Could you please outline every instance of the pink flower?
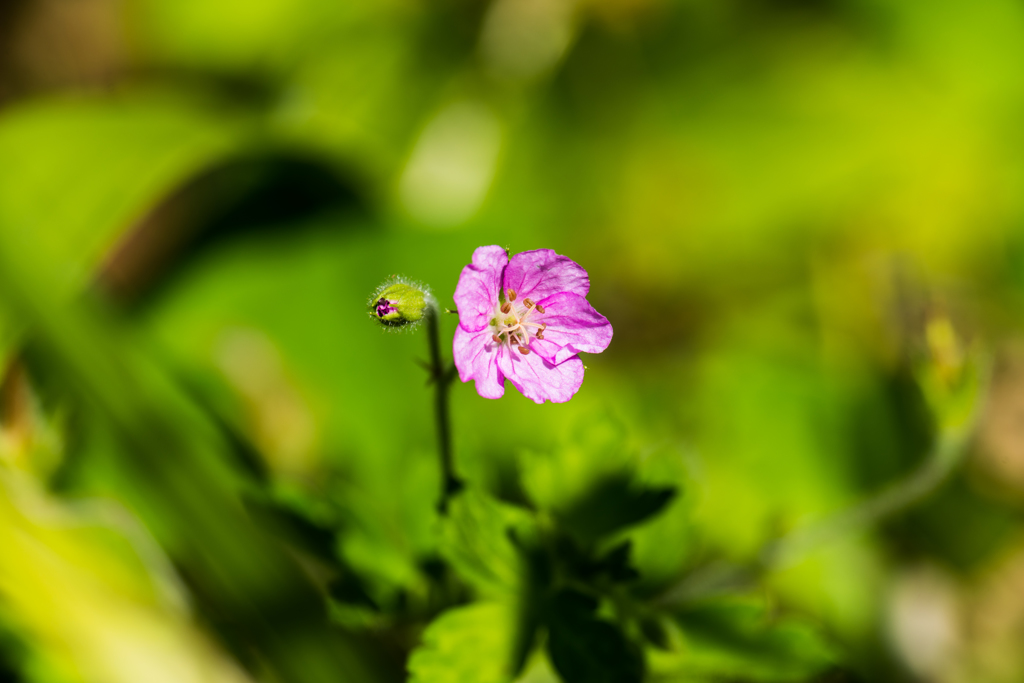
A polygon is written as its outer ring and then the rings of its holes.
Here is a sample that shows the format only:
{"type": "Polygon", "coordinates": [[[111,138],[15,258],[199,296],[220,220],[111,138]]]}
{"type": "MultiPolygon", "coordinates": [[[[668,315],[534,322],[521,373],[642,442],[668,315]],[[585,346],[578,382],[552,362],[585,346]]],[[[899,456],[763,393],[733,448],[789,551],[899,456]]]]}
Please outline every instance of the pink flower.
{"type": "Polygon", "coordinates": [[[453,346],[454,361],[463,382],[474,380],[478,393],[485,398],[501,398],[504,393],[504,382],[506,378],[525,396],[539,404],[547,400],[558,403],[569,401],[583,383],[584,366],[577,353],[599,353],[609,346],[613,333],[611,324],[585,300],[590,285],[587,272],[575,262],[548,249],[521,252],[509,259],[505,250],[497,246],[485,246],[475,250],[471,263],[463,269],[454,296],[460,319],[453,346]]]}

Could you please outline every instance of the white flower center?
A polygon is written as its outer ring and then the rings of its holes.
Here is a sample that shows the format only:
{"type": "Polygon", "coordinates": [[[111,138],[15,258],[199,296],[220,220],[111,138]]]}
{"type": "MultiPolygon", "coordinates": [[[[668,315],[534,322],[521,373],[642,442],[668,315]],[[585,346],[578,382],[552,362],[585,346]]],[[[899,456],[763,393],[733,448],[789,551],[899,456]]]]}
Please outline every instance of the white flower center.
{"type": "Polygon", "coordinates": [[[507,290],[505,303],[499,302],[495,307],[495,313],[490,322],[493,341],[498,344],[508,344],[510,353],[515,346],[522,355],[528,355],[530,351],[529,346],[532,339],[544,340],[543,332],[548,325],[536,321],[537,316],[545,314],[543,307],[537,305],[528,298],[518,302],[516,293],[512,290],[507,290]]]}

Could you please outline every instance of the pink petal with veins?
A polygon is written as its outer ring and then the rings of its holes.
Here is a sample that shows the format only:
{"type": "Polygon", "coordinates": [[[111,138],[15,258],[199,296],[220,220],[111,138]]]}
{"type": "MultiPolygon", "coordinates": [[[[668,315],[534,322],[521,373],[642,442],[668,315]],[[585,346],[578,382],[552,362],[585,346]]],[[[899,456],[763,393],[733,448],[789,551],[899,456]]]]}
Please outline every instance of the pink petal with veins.
{"type": "Polygon", "coordinates": [[[504,393],[504,376],[499,367],[499,358],[508,353],[508,349],[492,341],[490,331],[486,329],[480,332],[468,332],[460,327],[456,329],[453,345],[453,355],[461,381],[466,382],[474,379],[477,391],[484,398],[501,398],[504,393]]]}
{"type": "Polygon", "coordinates": [[[509,354],[505,353],[498,357],[498,366],[503,374],[523,395],[539,404],[547,400],[557,403],[568,402],[578,390],[583,382],[584,370],[582,361],[575,356],[557,365],[553,365],[536,354],[523,355],[518,353],[509,354]]]}
{"type": "Polygon", "coordinates": [[[515,291],[519,299],[531,298],[535,302],[561,292],[570,292],[585,297],[589,292],[590,284],[587,271],[567,257],[559,255],[551,249],[541,249],[514,254],[504,273],[504,287],[515,291]]]}
{"type": "Polygon", "coordinates": [[[485,246],[475,250],[471,263],[463,268],[454,296],[459,315],[460,326],[470,333],[486,328],[494,313],[495,304],[498,300],[498,291],[500,287],[502,273],[508,264],[508,258],[505,250],[497,246],[485,246]]]}
{"type": "Polygon", "coordinates": [[[455,294],[460,320],[453,343],[454,360],[462,382],[473,380],[480,395],[486,398],[498,398],[504,395],[504,383],[507,378],[526,397],[536,402],[567,402],[577,392],[583,382],[584,366],[577,353],[599,353],[609,346],[613,334],[612,325],[585,300],[590,289],[587,271],[570,259],[547,249],[518,253],[509,260],[505,251],[497,246],[479,247],[474,253],[472,262],[463,269],[455,294]],[[499,295],[502,288],[517,292],[514,300],[509,297],[502,312],[495,313],[502,301],[499,295]],[[544,339],[538,339],[542,322],[544,339]]]}
{"type": "Polygon", "coordinates": [[[530,320],[544,323],[547,327],[543,332],[544,340],[531,339],[530,348],[551,363],[561,363],[578,353],[599,353],[606,349],[610,343],[613,335],[613,329],[607,318],[600,314],[581,296],[566,292],[561,292],[538,302],[545,310],[545,314],[531,316],[530,320]]]}

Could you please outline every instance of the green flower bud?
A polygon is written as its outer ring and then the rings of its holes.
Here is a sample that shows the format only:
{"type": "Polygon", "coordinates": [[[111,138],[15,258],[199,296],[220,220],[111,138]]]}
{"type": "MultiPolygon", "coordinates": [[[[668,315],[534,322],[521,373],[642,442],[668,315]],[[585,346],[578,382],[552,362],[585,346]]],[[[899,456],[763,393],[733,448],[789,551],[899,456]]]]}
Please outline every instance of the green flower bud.
{"type": "Polygon", "coordinates": [[[390,327],[399,327],[417,323],[421,321],[426,313],[428,306],[432,305],[432,297],[428,289],[420,285],[400,279],[393,279],[385,283],[377,289],[369,303],[370,313],[383,325],[390,327]]]}

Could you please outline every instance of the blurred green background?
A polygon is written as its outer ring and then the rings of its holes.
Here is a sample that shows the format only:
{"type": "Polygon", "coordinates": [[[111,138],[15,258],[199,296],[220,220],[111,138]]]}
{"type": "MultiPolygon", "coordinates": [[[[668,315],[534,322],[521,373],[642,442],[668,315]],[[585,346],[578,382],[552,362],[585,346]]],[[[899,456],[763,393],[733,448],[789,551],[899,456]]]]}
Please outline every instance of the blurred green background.
{"type": "MultiPolygon", "coordinates": [[[[490,0],[365,0],[6,0],[0,11],[0,682],[343,681],[913,681],[1008,683],[1024,680],[1024,71],[1024,5],[1015,0],[490,0]],[[608,351],[588,358],[585,384],[569,404],[536,406],[510,388],[501,401],[480,399],[471,384],[451,388],[455,461],[469,488],[449,518],[437,515],[438,470],[424,331],[387,335],[366,316],[366,297],[393,273],[428,284],[445,307],[474,248],[491,243],[517,251],[549,247],[581,263],[591,275],[590,301],[616,328],[608,351]],[[947,469],[886,516],[833,533],[786,562],[764,562],[766,547],[911,481],[954,441],[947,469]],[[710,591],[700,581],[738,568],[744,579],[710,591]],[[580,519],[617,519],[591,539],[580,519]],[[608,559],[624,546],[629,570],[608,559]]],[[[458,319],[444,316],[445,353],[458,319]]]]}

